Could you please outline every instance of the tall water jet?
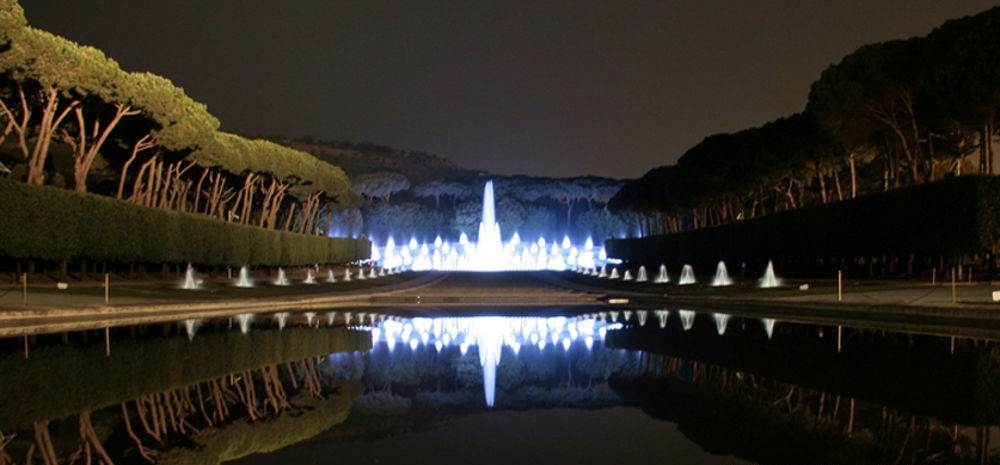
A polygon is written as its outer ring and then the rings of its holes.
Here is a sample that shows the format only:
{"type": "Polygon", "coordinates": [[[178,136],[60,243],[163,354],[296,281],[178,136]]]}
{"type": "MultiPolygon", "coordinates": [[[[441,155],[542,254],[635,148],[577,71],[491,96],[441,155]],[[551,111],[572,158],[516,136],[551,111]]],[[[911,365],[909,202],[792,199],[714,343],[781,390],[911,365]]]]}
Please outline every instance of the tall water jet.
{"type": "Polygon", "coordinates": [[[195,271],[192,265],[189,263],[187,266],[185,273],[185,277],[183,282],[181,288],[185,290],[197,290],[200,286],[198,281],[196,278],[195,271]]]}
{"type": "Polygon", "coordinates": [[[717,331],[720,336],[724,334],[726,330],[728,322],[731,316],[729,314],[719,313],[715,313],[713,317],[716,323],[717,331]]]}
{"type": "Polygon", "coordinates": [[[251,279],[250,281],[249,275],[248,266],[244,265],[240,269],[238,276],[234,284],[235,287],[244,288],[250,288],[255,287],[251,279]]]}
{"type": "Polygon", "coordinates": [[[654,283],[661,284],[670,282],[665,264],[661,264],[656,278],[654,279],[654,283]]]}
{"type": "Polygon", "coordinates": [[[499,270],[504,268],[503,257],[503,247],[499,225],[496,220],[493,181],[491,180],[486,182],[484,189],[482,221],[479,226],[479,233],[476,247],[475,268],[483,270],[499,270]]]}
{"type": "Polygon", "coordinates": [[[277,286],[289,286],[290,283],[286,276],[284,269],[279,267],[278,271],[278,275],[273,284],[277,286]]]}
{"type": "Polygon", "coordinates": [[[313,273],[312,269],[308,269],[310,270],[307,270],[307,276],[303,282],[305,284],[316,284],[316,280],[313,274],[313,273]]]}
{"type": "Polygon", "coordinates": [[[732,285],[732,281],[728,274],[726,266],[724,261],[719,261],[717,267],[716,273],[711,284],[711,285],[716,287],[723,286],[727,286],[732,285]]]}
{"type": "Polygon", "coordinates": [[[693,327],[695,316],[695,312],[690,310],[680,310],[678,312],[682,322],[682,326],[685,331],[689,330],[693,327]]]}
{"type": "Polygon", "coordinates": [[[776,320],[772,318],[762,318],[762,322],[769,339],[771,339],[776,320]]]}
{"type": "Polygon", "coordinates": [[[693,269],[691,265],[685,264],[682,269],[682,272],[678,282],[679,285],[688,285],[695,284],[696,280],[694,274],[693,269]]]}
{"type": "Polygon", "coordinates": [[[760,288],[770,288],[779,287],[781,284],[781,282],[775,275],[772,261],[769,261],[765,271],[765,273],[760,282],[760,288]]]}
{"type": "Polygon", "coordinates": [[[240,314],[236,315],[236,319],[239,325],[240,329],[243,334],[247,334],[250,329],[250,325],[254,318],[254,314],[240,314]]]}
{"type": "Polygon", "coordinates": [[[378,276],[376,269],[373,267],[370,271],[369,275],[369,279],[376,279],[378,276]]]}
{"type": "Polygon", "coordinates": [[[636,278],[636,282],[644,282],[648,281],[648,278],[647,271],[644,265],[643,265],[639,267],[636,278]]]}

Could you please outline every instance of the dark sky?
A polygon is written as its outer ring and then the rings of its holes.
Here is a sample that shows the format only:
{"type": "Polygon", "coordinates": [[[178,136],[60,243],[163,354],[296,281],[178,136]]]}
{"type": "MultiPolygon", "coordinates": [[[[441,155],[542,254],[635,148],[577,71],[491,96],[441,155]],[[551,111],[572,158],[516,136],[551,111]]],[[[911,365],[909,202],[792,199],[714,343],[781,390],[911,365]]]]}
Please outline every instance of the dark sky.
{"type": "Polygon", "coordinates": [[[673,0],[621,2],[527,0],[491,1],[470,0],[390,2],[370,0],[159,0],[151,3],[131,0],[21,0],[30,24],[81,43],[99,47],[129,71],[151,71],[171,79],[221,120],[224,130],[249,134],[311,135],[324,140],[366,141],[444,156],[463,166],[503,174],[566,176],[593,174],[615,177],[636,177],[653,167],[670,163],[707,135],[752,127],[804,109],[810,83],[828,66],[864,44],[925,34],[947,19],[978,13],[998,3],[984,0],[673,0]]]}

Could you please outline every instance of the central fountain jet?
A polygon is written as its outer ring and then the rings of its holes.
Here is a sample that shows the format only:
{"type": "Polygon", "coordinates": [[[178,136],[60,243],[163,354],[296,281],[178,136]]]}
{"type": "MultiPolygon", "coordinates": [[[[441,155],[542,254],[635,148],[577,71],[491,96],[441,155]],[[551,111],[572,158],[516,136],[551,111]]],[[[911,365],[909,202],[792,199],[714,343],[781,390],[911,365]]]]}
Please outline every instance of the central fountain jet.
{"type": "Polygon", "coordinates": [[[491,179],[485,184],[484,191],[482,220],[479,226],[479,233],[476,248],[476,260],[472,261],[475,268],[484,271],[496,271],[506,269],[507,265],[505,258],[499,223],[496,221],[493,183],[491,179]]]}

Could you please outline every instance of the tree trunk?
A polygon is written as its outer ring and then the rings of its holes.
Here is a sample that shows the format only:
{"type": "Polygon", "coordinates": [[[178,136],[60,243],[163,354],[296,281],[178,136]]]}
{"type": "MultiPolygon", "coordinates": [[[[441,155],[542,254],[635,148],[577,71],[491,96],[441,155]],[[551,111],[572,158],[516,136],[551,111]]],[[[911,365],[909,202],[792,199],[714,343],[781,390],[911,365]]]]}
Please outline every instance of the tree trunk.
{"type": "Polygon", "coordinates": [[[87,191],[86,179],[97,155],[111,133],[125,116],[138,115],[140,111],[132,109],[130,105],[119,102],[115,104],[116,113],[102,131],[99,119],[95,119],[91,133],[88,137],[82,106],[77,106],[74,110],[77,122],[77,134],[75,138],[64,132],[63,140],[73,147],[73,155],[74,163],[73,167],[74,189],[79,192],[87,191]]]}

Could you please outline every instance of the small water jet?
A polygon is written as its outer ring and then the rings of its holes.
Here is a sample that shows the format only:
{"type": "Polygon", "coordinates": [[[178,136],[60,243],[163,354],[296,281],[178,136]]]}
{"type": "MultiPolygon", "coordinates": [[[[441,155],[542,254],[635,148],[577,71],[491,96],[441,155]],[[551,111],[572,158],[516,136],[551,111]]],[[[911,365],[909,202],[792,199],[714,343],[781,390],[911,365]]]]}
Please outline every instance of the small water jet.
{"type": "Polygon", "coordinates": [[[366,276],[365,272],[363,268],[358,269],[357,278],[359,280],[363,280],[367,279],[366,276]]]}
{"type": "Polygon", "coordinates": [[[724,261],[719,261],[717,267],[716,273],[711,284],[711,285],[715,287],[732,285],[732,280],[729,276],[724,261]]]}
{"type": "Polygon", "coordinates": [[[668,273],[665,264],[661,264],[659,268],[658,274],[656,278],[654,279],[654,283],[661,284],[667,283],[670,281],[668,273]]]}
{"type": "Polygon", "coordinates": [[[254,287],[253,281],[249,277],[248,266],[244,265],[240,269],[238,276],[234,284],[235,287],[244,288],[250,288],[254,287]]]}
{"type": "Polygon", "coordinates": [[[313,274],[313,273],[312,269],[308,269],[310,270],[307,270],[307,275],[304,281],[302,282],[305,284],[316,284],[316,280],[313,274]]]}
{"type": "Polygon", "coordinates": [[[326,281],[328,283],[336,283],[337,281],[335,277],[334,273],[332,269],[328,269],[327,272],[328,270],[326,281]]]}
{"type": "Polygon", "coordinates": [[[680,310],[678,312],[682,322],[682,326],[685,331],[689,330],[693,327],[695,316],[695,312],[690,310],[680,310]]]}
{"type": "Polygon", "coordinates": [[[240,329],[243,334],[247,334],[250,329],[250,325],[254,318],[254,314],[240,314],[235,317],[239,325],[240,329]]]}
{"type": "Polygon", "coordinates": [[[685,264],[682,269],[682,272],[678,282],[679,285],[688,285],[695,284],[696,280],[694,274],[693,269],[691,265],[685,264]]]}
{"type": "Polygon", "coordinates": [[[348,267],[349,268],[345,268],[344,280],[345,282],[349,282],[352,280],[352,276],[350,268],[348,267]]]}
{"type": "Polygon", "coordinates": [[[623,278],[621,278],[625,281],[632,281],[633,279],[633,277],[630,270],[626,270],[624,273],[623,278]]]}
{"type": "Polygon", "coordinates": [[[608,277],[609,279],[614,280],[619,279],[620,277],[617,267],[614,267],[608,277]]]}
{"type": "Polygon", "coordinates": [[[597,276],[600,278],[607,278],[608,276],[608,274],[606,266],[602,266],[597,276]]]}
{"type": "Polygon", "coordinates": [[[644,265],[639,267],[636,278],[636,282],[644,282],[648,281],[648,278],[647,271],[644,265]]]}
{"type": "Polygon", "coordinates": [[[760,288],[773,288],[781,286],[781,282],[775,275],[772,261],[769,261],[765,271],[765,273],[760,282],[760,288]]]}
{"type": "Polygon", "coordinates": [[[277,286],[289,286],[290,283],[286,276],[284,269],[279,267],[278,271],[278,275],[273,284],[277,286]]]}
{"type": "Polygon", "coordinates": [[[717,331],[720,336],[724,334],[726,330],[728,322],[731,316],[732,315],[720,313],[712,314],[716,323],[717,331]]]}
{"type": "Polygon", "coordinates": [[[200,284],[199,280],[197,280],[195,272],[194,267],[189,263],[186,268],[184,281],[181,286],[181,289],[188,290],[196,290],[200,288],[200,284]]]}

